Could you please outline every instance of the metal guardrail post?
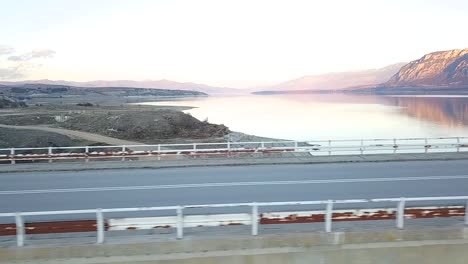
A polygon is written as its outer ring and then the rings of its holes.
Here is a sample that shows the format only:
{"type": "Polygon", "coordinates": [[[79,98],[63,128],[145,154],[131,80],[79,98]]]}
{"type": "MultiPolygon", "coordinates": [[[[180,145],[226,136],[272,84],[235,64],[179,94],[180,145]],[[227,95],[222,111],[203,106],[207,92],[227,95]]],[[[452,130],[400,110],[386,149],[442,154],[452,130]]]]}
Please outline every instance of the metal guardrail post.
{"type": "Polygon", "coordinates": [[[294,151],[297,151],[298,146],[298,142],[296,140],[294,143],[294,149],[295,147],[294,151]]]}
{"type": "MultiPolygon", "coordinates": [[[[126,146],[124,145],[123,144],[122,148],[121,152],[122,150],[122,155],[125,155],[126,150],[126,146]]],[[[121,160],[123,163],[125,160],[125,156],[123,156],[121,160]]]]}
{"type": "Polygon", "coordinates": [[[159,144],[157,145],[157,149],[158,155],[157,160],[161,160],[161,145],[159,144]]]}
{"type": "Polygon", "coordinates": [[[24,246],[25,234],[25,229],[24,222],[23,218],[20,213],[16,213],[15,217],[16,227],[17,246],[19,247],[23,247],[24,246]]]}
{"type": "Polygon", "coordinates": [[[403,229],[404,227],[405,208],[405,199],[403,196],[398,203],[397,209],[397,213],[396,218],[397,222],[396,224],[398,229],[403,229]]]}
{"type": "MultiPolygon", "coordinates": [[[[53,150],[52,147],[48,147],[48,153],[49,157],[53,154],[53,150]]],[[[52,163],[53,160],[49,158],[48,162],[51,163],[52,163]]]]}
{"type": "Polygon", "coordinates": [[[11,164],[15,164],[16,162],[14,158],[15,152],[15,148],[11,148],[10,150],[11,160],[11,164]]]}
{"type": "Polygon", "coordinates": [[[332,231],[332,225],[333,207],[333,201],[329,199],[326,205],[325,222],[325,231],[328,233],[332,231]]]}
{"type": "Polygon", "coordinates": [[[259,214],[258,209],[258,205],[255,203],[253,203],[252,206],[252,214],[251,218],[252,224],[251,235],[253,236],[257,236],[258,234],[258,223],[259,221],[258,216],[259,214]]]}
{"type": "Polygon", "coordinates": [[[459,137],[455,138],[457,139],[457,152],[460,152],[460,138],[459,137]]]}
{"type": "Polygon", "coordinates": [[[89,155],[89,148],[87,145],[85,148],[85,153],[86,157],[85,162],[89,162],[88,153],[89,155]]]}
{"type": "Polygon", "coordinates": [[[361,142],[360,152],[362,156],[364,153],[364,141],[362,138],[360,142],[361,142]]]}
{"type": "Polygon", "coordinates": [[[468,201],[467,199],[465,206],[465,225],[468,226],[468,201]]]}
{"type": "Polygon", "coordinates": [[[184,220],[183,217],[183,208],[184,207],[180,206],[176,209],[177,215],[177,236],[176,234],[177,239],[182,239],[183,237],[184,220]]]}
{"type": "Polygon", "coordinates": [[[397,145],[397,140],[395,137],[393,140],[393,154],[396,154],[398,146],[397,145]]]}
{"type": "Polygon", "coordinates": [[[103,214],[102,209],[97,209],[96,211],[97,237],[97,244],[103,244],[105,239],[105,233],[104,218],[103,214]]]}
{"type": "Polygon", "coordinates": [[[331,140],[328,141],[329,152],[328,150],[328,155],[331,155],[332,151],[331,153],[331,140]]]}
{"type": "Polygon", "coordinates": [[[428,153],[428,139],[427,138],[423,139],[425,140],[425,153],[428,153]]]}

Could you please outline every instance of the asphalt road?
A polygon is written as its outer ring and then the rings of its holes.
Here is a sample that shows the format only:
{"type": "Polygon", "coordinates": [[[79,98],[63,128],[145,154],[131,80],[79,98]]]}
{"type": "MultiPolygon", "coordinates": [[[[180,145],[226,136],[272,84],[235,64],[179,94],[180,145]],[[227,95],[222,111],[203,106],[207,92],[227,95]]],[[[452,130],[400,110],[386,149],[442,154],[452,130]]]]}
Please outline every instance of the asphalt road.
{"type": "MultiPolygon", "coordinates": [[[[354,163],[301,165],[286,165],[227,167],[170,168],[166,169],[143,169],[66,172],[46,172],[4,173],[0,174],[0,212],[62,210],[180,205],[249,202],[295,201],[310,200],[409,197],[468,195],[468,161],[459,160],[455,161],[431,161],[354,163]]],[[[89,216],[51,216],[39,218],[40,220],[89,218],[89,216]]],[[[246,209],[205,209],[194,213],[244,210],[246,209]]],[[[11,222],[11,220],[0,219],[0,222],[11,222]]],[[[114,217],[129,216],[120,213],[114,217]]],[[[286,208],[274,208],[273,211],[283,210],[286,208]]],[[[156,213],[148,213],[144,215],[156,215],[156,213]]]]}

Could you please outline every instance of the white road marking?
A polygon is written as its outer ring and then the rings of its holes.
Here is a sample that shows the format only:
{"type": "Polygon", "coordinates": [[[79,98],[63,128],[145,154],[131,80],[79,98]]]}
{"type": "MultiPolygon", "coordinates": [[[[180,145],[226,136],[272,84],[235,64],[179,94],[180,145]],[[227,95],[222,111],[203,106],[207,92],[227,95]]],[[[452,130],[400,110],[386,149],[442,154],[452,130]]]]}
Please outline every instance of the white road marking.
{"type": "Polygon", "coordinates": [[[134,186],[110,187],[71,188],[65,189],[47,189],[0,191],[0,195],[38,194],[59,193],[95,192],[114,191],[148,190],[165,189],[201,188],[210,187],[222,187],[245,186],[257,186],[280,185],[291,185],[314,184],[354,183],[379,182],[419,181],[445,180],[468,179],[468,175],[456,175],[452,176],[434,176],[412,177],[393,177],[371,178],[338,179],[322,180],[312,180],[290,181],[275,181],[253,182],[237,182],[215,183],[184,184],[162,185],[134,186]]]}

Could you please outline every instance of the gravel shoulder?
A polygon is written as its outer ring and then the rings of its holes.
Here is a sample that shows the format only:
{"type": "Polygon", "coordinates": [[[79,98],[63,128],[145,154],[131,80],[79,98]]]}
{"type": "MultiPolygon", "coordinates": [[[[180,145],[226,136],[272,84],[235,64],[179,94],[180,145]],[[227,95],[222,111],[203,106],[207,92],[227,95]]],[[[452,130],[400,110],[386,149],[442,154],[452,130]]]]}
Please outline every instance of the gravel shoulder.
{"type": "Polygon", "coordinates": [[[306,156],[286,156],[265,155],[238,157],[203,158],[158,160],[156,156],[152,160],[128,161],[122,162],[120,159],[115,161],[101,161],[101,160],[86,162],[82,161],[72,162],[36,163],[26,163],[13,165],[7,164],[0,165],[0,173],[23,172],[48,171],[78,171],[89,170],[142,169],[178,168],[191,167],[224,166],[244,166],[267,165],[300,164],[348,163],[389,162],[433,161],[462,160],[468,162],[468,152],[453,153],[403,154],[378,154],[358,155],[314,156],[310,155],[306,156]]]}

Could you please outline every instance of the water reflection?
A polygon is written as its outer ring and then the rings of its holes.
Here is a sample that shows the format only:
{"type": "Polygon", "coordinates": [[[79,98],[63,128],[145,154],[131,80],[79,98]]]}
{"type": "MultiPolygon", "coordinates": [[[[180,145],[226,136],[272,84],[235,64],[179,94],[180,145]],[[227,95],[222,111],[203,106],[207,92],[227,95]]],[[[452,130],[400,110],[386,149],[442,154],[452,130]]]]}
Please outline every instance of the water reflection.
{"type": "Polygon", "coordinates": [[[444,98],[440,97],[385,97],[388,104],[400,107],[402,112],[412,117],[419,119],[426,120],[450,127],[462,127],[468,125],[468,98],[456,98],[448,97],[444,98]]]}
{"type": "Polygon", "coordinates": [[[212,123],[225,124],[233,130],[261,136],[297,140],[341,138],[345,139],[366,138],[422,137],[457,136],[468,135],[468,98],[430,97],[390,97],[367,95],[328,94],[324,95],[286,95],[231,97],[212,97],[200,99],[152,103],[156,104],[192,106],[197,107],[187,111],[200,120],[208,119],[212,123]]]}

